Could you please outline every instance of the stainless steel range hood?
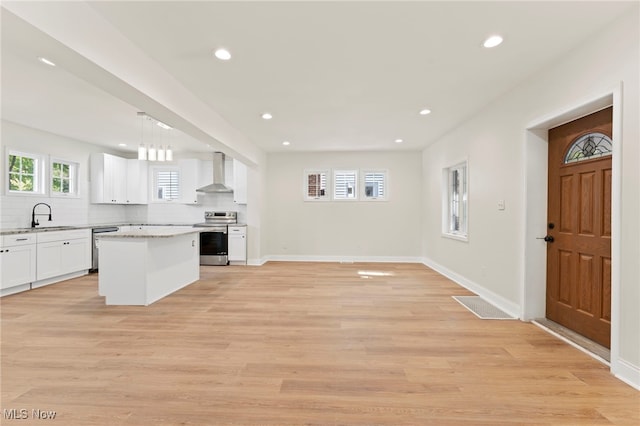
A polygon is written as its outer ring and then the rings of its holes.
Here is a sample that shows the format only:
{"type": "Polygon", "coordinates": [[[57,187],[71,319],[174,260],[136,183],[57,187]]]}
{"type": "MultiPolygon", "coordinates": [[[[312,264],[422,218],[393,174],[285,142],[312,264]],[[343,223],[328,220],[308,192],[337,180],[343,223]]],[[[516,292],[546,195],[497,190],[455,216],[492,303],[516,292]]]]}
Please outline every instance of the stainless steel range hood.
{"type": "Polygon", "coordinates": [[[210,193],[228,193],[233,192],[233,189],[226,186],[225,183],[225,157],[224,153],[220,152],[214,152],[213,157],[213,183],[200,188],[196,190],[197,192],[210,193]]]}

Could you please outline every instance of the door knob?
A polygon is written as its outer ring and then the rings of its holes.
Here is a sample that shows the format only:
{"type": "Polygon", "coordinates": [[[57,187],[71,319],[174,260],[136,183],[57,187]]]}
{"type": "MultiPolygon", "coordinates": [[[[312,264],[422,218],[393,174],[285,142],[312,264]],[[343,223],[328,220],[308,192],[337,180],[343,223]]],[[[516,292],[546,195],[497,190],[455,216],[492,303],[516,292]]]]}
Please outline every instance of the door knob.
{"type": "Polygon", "coordinates": [[[554,242],[554,237],[550,235],[548,235],[544,237],[539,237],[535,239],[540,239],[550,243],[550,242],[554,242]]]}

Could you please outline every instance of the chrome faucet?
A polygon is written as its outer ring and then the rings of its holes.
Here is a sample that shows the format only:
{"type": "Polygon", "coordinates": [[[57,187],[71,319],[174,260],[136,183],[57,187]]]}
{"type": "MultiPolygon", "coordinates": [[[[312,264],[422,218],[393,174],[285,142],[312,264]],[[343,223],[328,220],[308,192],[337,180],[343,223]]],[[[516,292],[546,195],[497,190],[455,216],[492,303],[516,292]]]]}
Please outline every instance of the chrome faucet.
{"type": "Polygon", "coordinates": [[[39,225],[38,221],[36,219],[36,215],[40,215],[45,216],[48,214],[37,214],[35,213],[36,207],[40,205],[44,205],[48,207],[49,208],[48,219],[49,221],[53,221],[52,220],[51,206],[45,203],[38,203],[33,207],[32,214],[32,218],[31,227],[34,228],[39,225]]]}

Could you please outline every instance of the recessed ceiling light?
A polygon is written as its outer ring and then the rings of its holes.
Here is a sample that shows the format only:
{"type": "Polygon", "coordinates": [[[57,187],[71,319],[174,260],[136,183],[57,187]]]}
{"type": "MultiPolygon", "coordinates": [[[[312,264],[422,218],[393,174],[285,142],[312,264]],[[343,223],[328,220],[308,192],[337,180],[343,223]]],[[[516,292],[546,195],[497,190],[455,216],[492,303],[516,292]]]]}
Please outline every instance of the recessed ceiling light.
{"type": "Polygon", "coordinates": [[[56,65],[55,63],[48,59],[43,57],[38,57],[38,60],[43,63],[50,66],[55,67],[56,65]]]}
{"type": "Polygon", "coordinates": [[[290,144],[290,142],[288,141],[284,141],[283,140],[282,145],[287,146],[291,145],[290,144]]]}
{"type": "Polygon", "coordinates": [[[403,141],[403,139],[395,139],[395,143],[402,143],[403,141]]]}
{"type": "Polygon", "coordinates": [[[118,146],[122,147],[126,147],[128,145],[124,143],[119,143],[118,146]]]}
{"type": "Polygon", "coordinates": [[[427,115],[431,113],[431,110],[427,109],[423,109],[418,113],[421,115],[427,115]]]}
{"type": "Polygon", "coordinates": [[[272,114],[271,114],[267,112],[266,112],[262,114],[261,117],[266,120],[269,120],[273,118],[272,114]]]}
{"type": "Polygon", "coordinates": [[[499,45],[503,42],[503,38],[501,36],[497,35],[493,35],[488,38],[484,41],[483,46],[486,48],[491,48],[495,47],[499,45]]]}
{"type": "Polygon", "coordinates": [[[220,49],[215,50],[214,55],[219,59],[225,61],[230,59],[231,57],[231,55],[229,51],[223,48],[218,48],[220,49]]]}

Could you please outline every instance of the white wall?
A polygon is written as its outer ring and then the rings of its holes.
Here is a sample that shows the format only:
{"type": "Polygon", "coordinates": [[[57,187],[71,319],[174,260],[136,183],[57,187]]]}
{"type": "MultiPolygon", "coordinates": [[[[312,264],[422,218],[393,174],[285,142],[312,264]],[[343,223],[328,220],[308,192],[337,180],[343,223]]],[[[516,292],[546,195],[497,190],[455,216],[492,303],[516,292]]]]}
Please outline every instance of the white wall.
{"type": "Polygon", "coordinates": [[[333,152],[329,153],[272,153],[267,155],[267,206],[266,253],[271,259],[310,260],[417,260],[420,256],[421,174],[420,154],[416,152],[333,152]],[[303,171],[311,168],[356,169],[379,168],[388,169],[389,189],[389,202],[346,201],[307,202],[303,200],[303,171]]]}
{"type": "MultiPolygon", "coordinates": [[[[52,222],[48,222],[46,217],[38,217],[41,225],[76,225],[110,223],[119,223],[127,220],[126,206],[106,205],[95,205],[89,203],[89,157],[92,152],[103,152],[118,153],[98,146],[67,138],[23,126],[10,122],[2,121],[1,138],[1,150],[2,155],[0,179],[1,189],[0,194],[0,229],[29,227],[31,223],[31,215],[33,206],[39,202],[44,202],[52,206],[52,222]],[[7,149],[14,149],[36,154],[53,155],[58,158],[79,163],[79,191],[80,197],[71,199],[45,196],[28,196],[6,195],[6,187],[5,158],[7,154],[7,149]]],[[[38,212],[43,213],[47,209],[43,207],[39,207],[38,212]]]]}
{"type": "MultiPolygon", "coordinates": [[[[563,112],[588,100],[622,87],[621,133],[613,141],[622,144],[620,163],[622,182],[620,221],[622,232],[619,241],[621,251],[619,259],[613,259],[620,266],[620,317],[618,335],[611,339],[619,341],[619,347],[612,350],[612,356],[620,357],[612,361],[612,370],[636,386],[640,386],[640,266],[640,210],[638,191],[640,184],[638,161],[640,157],[639,56],[638,6],[634,12],[623,17],[552,65],[538,72],[529,80],[489,105],[478,115],[442,138],[423,152],[424,189],[423,198],[425,203],[438,203],[437,208],[425,208],[423,227],[424,255],[428,263],[455,274],[463,281],[479,288],[511,305],[520,307],[526,258],[523,253],[525,231],[542,236],[547,232],[543,225],[537,230],[525,230],[526,189],[541,183],[525,182],[524,169],[533,162],[527,155],[536,155],[534,150],[526,147],[528,125],[541,118],[563,112]],[[470,186],[469,191],[469,243],[445,239],[440,235],[441,221],[440,209],[442,169],[465,157],[469,159],[470,186]],[[498,211],[496,202],[500,199],[506,200],[506,210],[498,211]]],[[[543,242],[538,250],[545,250],[543,242]]]]}
{"type": "Polygon", "coordinates": [[[264,261],[264,255],[266,252],[266,243],[267,239],[266,234],[269,227],[267,221],[267,203],[268,199],[267,195],[268,181],[267,183],[266,153],[261,153],[259,157],[258,166],[251,166],[247,167],[247,195],[248,199],[247,206],[247,263],[251,265],[261,265],[264,261]]]}

